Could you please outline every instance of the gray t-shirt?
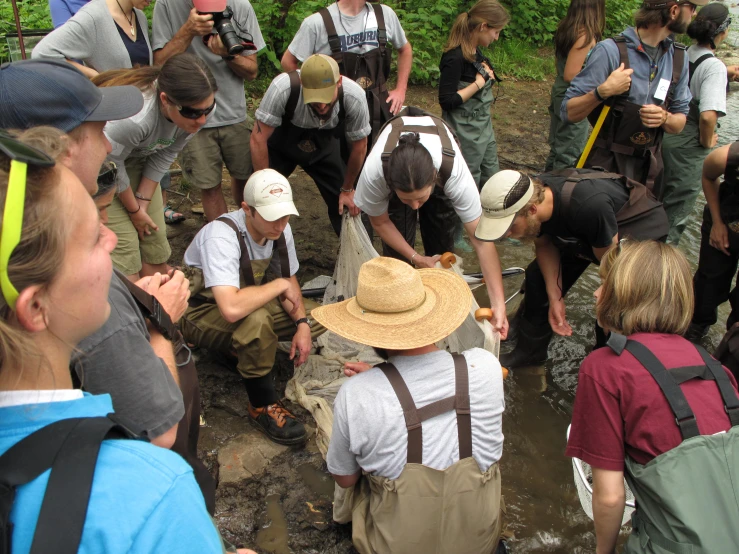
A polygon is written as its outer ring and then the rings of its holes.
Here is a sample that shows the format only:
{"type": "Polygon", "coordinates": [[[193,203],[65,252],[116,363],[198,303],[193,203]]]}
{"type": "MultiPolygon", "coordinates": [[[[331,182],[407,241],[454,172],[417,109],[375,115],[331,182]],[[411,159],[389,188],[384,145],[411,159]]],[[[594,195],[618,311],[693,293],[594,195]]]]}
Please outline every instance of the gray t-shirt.
{"type": "MultiPolygon", "coordinates": [[[[93,0],[86,4],[72,17],[45,37],[33,48],[32,59],[69,59],[80,60],[87,66],[99,72],[132,67],[129,53],[118,31],[117,26],[109,10],[105,0],[93,0]]],[[[146,16],[142,10],[134,9],[139,25],[144,32],[144,37],[149,50],[149,64],[152,63],[151,47],[148,34],[148,24],[146,16]]]]}
{"type": "MultiPolygon", "coordinates": [[[[184,263],[189,266],[202,269],[205,289],[217,286],[232,286],[240,289],[240,248],[238,239],[232,228],[223,222],[215,220],[206,225],[199,231],[186,251],[184,257],[184,263]]],[[[244,239],[252,262],[272,258],[270,269],[274,276],[281,276],[279,256],[273,256],[273,241],[267,240],[264,245],[258,245],[247,231],[245,212],[241,209],[225,215],[236,223],[244,239]]],[[[296,274],[299,268],[299,263],[296,255],[294,241],[289,223],[284,231],[289,260],[291,276],[296,274]]],[[[257,284],[261,281],[263,275],[254,275],[257,284]]]]}
{"type": "MultiPolygon", "coordinates": [[[[244,91],[244,79],[236,75],[222,58],[212,53],[199,37],[194,37],[187,51],[200,57],[207,63],[217,82],[219,89],[216,95],[218,110],[205,126],[207,128],[217,127],[239,123],[246,119],[246,103],[244,91]]],[[[154,8],[152,34],[152,47],[154,51],[161,49],[168,43],[187,20],[193,5],[192,0],[158,0],[154,8]]],[[[237,32],[241,34],[247,33],[251,35],[258,51],[263,49],[265,45],[254,10],[248,0],[228,0],[227,4],[234,12],[232,22],[237,32]]],[[[245,51],[242,55],[255,54],[245,51]]]]}
{"type": "MultiPolygon", "coordinates": [[[[698,102],[700,112],[712,110],[718,112],[719,117],[724,116],[726,112],[726,88],[728,79],[726,66],[720,59],[713,57],[702,62],[695,71],[691,79],[690,90],[694,100],[698,102]]],[[[687,49],[690,63],[692,63],[706,54],[713,53],[709,49],[693,45],[687,49]]]]}
{"type": "MultiPolygon", "coordinates": [[[[327,458],[328,471],[337,475],[350,475],[361,469],[371,474],[392,479],[399,477],[407,461],[407,432],[402,408],[389,381],[380,369],[375,368],[350,378],[342,386],[334,403],[334,420],[327,458]]],[[[486,350],[476,348],[463,352],[468,365],[472,435],[472,454],[482,472],[501,458],[503,445],[502,416],[505,406],[501,366],[497,359],[486,350]]],[[[389,361],[395,365],[409,389],[417,409],[455,394],[455,373],[453,359],[447,351],[437,351],[417,356],[391,356],[389,361]]],[[[454,411],[423,421],[423,466],[443,470],[460,460],[456,415],[454,411]]]]}
{"type": "MultiPolygon", "coordinates": [[[[377,21],[374,11],[369,4],[365,5],[365,9],[355,16],[340,14],[337,3],[328,6],[341,46],[342,52],[362,54],[378,47],[377,32],[377,21]]],[[[304,19],[299,29],[288,48],[295,57],[302,62],[313,54],[332,54],[328,42],[328,35],[322,17],[318,12],[304,19]]],[[[403,47],[407,42],[405,34],[395,12],[386,5],[382,6],[388,40],[396,49],[403,47]]]]}
{"type": "MultiPolygon", "coordinates": [[[[127,119],[107,122],[103,131],[113,147],[108,158],[118,165],[117,184],[119,193],[130,186],[130,180],[124,168],[126,158],[146,158],[143,176],[158,182],[171,166],[177,155],[194,135],[186,132],[164,117],[160,109],[157,95],[151,92],[144,95],[144,106],[139,113],[127,119]]],[[[208,120],[214,116],[215,110],[208,115],[208,120]]]]}
{"type": "Polygon", "coordinates": [[[110,316],[101,329],[81,341],[73,353],[70,365],[80,379],[84,389],[91,394],[110,394],[116,414],[132,424],[132,429],[146,431],[150,439],[158,437],[178,423],[184,415],[184,406],[181,392],[164,361],[157,356],[149,343],[150,337],[145,320],[133,298],[118,274],[114,274],[111,280],[108,298],[111,309],[110,316]]]}
{"type": "MultiPolygon", "coordinates": [[[[353,142],[370,135],[371,129],[365,91],[351,79],[342,77],[342,86],[344,93],[345,119],[345,133],[348,141],[353,142]]],[[[255,114],[255,118],[259,121],[275,128],[280,126],[290,94],[289,73],[283,73],[273,80],[263,98],[255,114]]],[[[339,118],[340,106],[338,101],[334,106],[331,117],[325,121],[317,117],[314,112],[303,100],[302,86],[293,117],[291,121],[297,127],[308,129],[333,129],[340,123],[339,118]]]]}
{"type": "MultiPolygon", "coordinates": [[[[387,212],[391,191],[384,178],[381,156],[392,127],[387,126],[377,138],[360,175],[354,200],[356,205],[370,216],[377,217],[387,212]]],[[[482,210],[478,189],[463,156],[450,131],[446,129],[452,143],[455,155],[451,174],[444,187],[444,193],[452,203],[455,210],[463,223],[471,222],[481,216],[482,210]]],[[[442,159],[441,142],[438,135],[420,132],[420,142],[430,153],[435,169],[440,169],[442,159]]],[[[427,115],[418,117],[403,117],[404,125],[424,126],[436,124],[427,115]]]]}

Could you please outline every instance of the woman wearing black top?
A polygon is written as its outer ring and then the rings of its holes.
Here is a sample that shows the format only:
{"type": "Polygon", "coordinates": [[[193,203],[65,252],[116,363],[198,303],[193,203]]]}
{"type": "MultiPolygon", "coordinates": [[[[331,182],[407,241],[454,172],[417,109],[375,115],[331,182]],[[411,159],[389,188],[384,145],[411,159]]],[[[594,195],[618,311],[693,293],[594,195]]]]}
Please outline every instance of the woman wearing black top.
{"type": "Polygon", "coordinates": [[[500,32],[510,19],[504,7],[495,0],[480,0],[468,11],[457,16],[440,63],[439,101],[444,119],[455,131],[459,139],[463,155],[479,189],[499,169],[496,140],[492,125],[490,110],[493,101],[492,86],[495,77],[489,60],[483,56],[480,47],[486,47],[498,39],[500,32]]]}

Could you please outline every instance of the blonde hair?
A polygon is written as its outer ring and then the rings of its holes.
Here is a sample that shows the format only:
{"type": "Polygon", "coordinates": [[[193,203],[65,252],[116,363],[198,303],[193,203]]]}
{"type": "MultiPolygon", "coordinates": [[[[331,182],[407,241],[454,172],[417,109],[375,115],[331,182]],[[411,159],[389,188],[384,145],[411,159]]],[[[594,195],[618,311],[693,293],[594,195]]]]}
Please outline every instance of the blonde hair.
{"type": "Polygon", "coordinates": [[[504,7],[496,0],[480,0],[467,12],[463,12],[457,16],[452,27],[444,52],[461,47],[464,58],[470,62],[475,62],[477,45],[473,40],[472,34],[474,30],[484,23],[493,28],[499,29],[504,27],[510,20],[510,16],[504,7]]]}
{"type": "MultiPolygon", "coordinates": [[[[60,167],[41,168],[28,164],[25,199],[20,243],[14,249],[8,264],[8,277],[19,293],[31,285],[41,285],[47,287],[52,283],[64,260],[67,229],[63,223],[64,219],[58,215],[60,197],[59,193],[60,167]]],[[[9,366],[20,367],[28,365],[28,359],[39,355],[29,336],[18,324],[15,313],[7,304],[4,297],[0,294],[0,373],[9,366]]],[[[39,147],[54,158],[66,149],[64,134],[50,126],[29,131],[31,137],[26,144],[39,147]]],[[[8,187],[10,159],[0,152],[0,223],[1,227],[8,187]]]]}
{"type": "Polygon", "coordinates": [[[602,291],[596,306],[596,317],[602,326],[628,336],[638,332],[682,334],[687,330],[693,315],[694,295],[690,265],[682,252],[670,245],[655,241],[622,240],[602,258],[600,268],[602,291]]]}

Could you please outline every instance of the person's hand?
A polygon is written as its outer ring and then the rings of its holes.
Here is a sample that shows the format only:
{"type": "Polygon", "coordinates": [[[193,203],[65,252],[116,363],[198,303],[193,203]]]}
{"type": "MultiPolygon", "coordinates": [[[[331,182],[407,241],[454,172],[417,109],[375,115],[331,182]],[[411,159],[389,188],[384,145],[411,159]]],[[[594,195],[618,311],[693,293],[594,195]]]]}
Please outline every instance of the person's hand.
{"type": "Polygon", "coordinates": [[[631,82],[631,76],[633,72],[633,68],[625,69],[625,65],[622,63],[619,68],[613,71],[606,80],[606,81],[597,87],[600,95],[605,98],[625,93],[630,88],[631,82]]]}
{"type": "Polygon", "coordinates": [[[550,298],[550,303],[548,319],[552,329],[557,334],[563,336],[572,336],[572,329],[569,323],[567,322],[565,312],[565,304],[563,299],[552,301],[550,298]]]}
{"type": "Polygon", "coordinates": [[[305,362],[310,352],[312,346],[312,342],[310,326],[301,323],[297,328],[295,335],[293,337],[289,359],[294,361],[294,366],[298,367],[305,362]]]}
{"type": "Polygon", "coordinates": [[[436,263],[440,260],[441,255],[427,256],[416,255],[412,261],[413,265],[417,268],[435,268],[436,263]]]}
{"type": "Polygon", "coordinates": [[[640,119],[645,126],[649,128],[657,128],[662,126],[667,120],[669,113],[663,107],[652,104],[647,105],[643,105],[639,110],[640,119]]]}
{"type": "Polygon", "coordinates": [[[493,317],[490,322],[494,330],[500,334],[501,339],[506,339],[509,328],[509,323],[507,319],[505,302],[500,307],[493,302],[491,302],[491,307],[493,311],[493,317]]]}
{"type": "Polygon", "coordinates": [[[237,554],[258,554],[254,551],[249,549],[243,548],[241,549],[237,549],[237,554]]]}
{"type": "Polygon", "coordinates": [[[711,141],[710,148],[715,148],[718,142],[719,136],[717,135],[719,134],[714,132],[713,136],[711,141]]]}
{"type": "Polygon", "coordinates": [[[352,377],[359,373],[365,372],[373,367],[373,366],[365,362],[345,362],[344,367],[344,374],[348,377],[352,377]]]}
{"type": "Polygon", "coordinates": [[[292,281],[286,279],[288,286],[286,290],[279,297],[282,302],[286,301],[291,303],[292,307],[290,311],[288,312],[291,317],[295,314],[300,304],[302,299],[302,295],[300,289],[294,286],[293,285],[292,281]]]}
{"type": "Polygon", "coordinates": [[[728,229],[723,221],[714,221],[711,229],[709,241],[710,246],[720,251],[729,257],[730,253],[728,250],[729,246],[728,233],[728,229]]]}
{"type": "Polygon", "coordinates": [[[188,18],[184,25],[185,28],[188,34],[193,37],[200,36],[205,36],[211,33],[213,28],[213,16],[210,14],[199,14],[195,8],[192,8],[188,18]]]}
{"type": "Polygon", "coordinates": [[[339,197],[339,215],[343,214],[344,208],[348,209],[351,216],[356,216],[360,214],[360,209],[355,205],[354,200],[355,191],[353,190],[349,192],[340,192],[339,197]]]}
{"type": "Polygon", "coordinates": [[[481,64],[487,73],[490,78],[494,80],[495,76],[494,72],[486,62],[484,62],[481,64]]]}
{"type": "Polygon", "coordinates": [[[736,81],[739,77],[739,65],[734,65],[732,66],[727,66],[727,75],[728,81],[736,81]]]}
{"type": "Polygon", "coordinates": [[[390,111],[393,115],[397,115],[399,113],[403,106],[405,99],[406,92],[397,88],[389,92],[387,101],[385,102],[390,104],[390,111]]]}
{"type": "MultiPolygon", "coordinates": [[[[144,290],[155,297],[169,317],[175,323],[180,319],[187,309],[190,295],[189,284],[189,280],[185,278],[182,271],[175,270],[171,277],[157,273],[151,278],[144,290]]],[[[136,283],[138,285],[143,279],[136,283]]]]}
{"type": "Polygon", "coordinates": [[[218,56],[224,57],[229,55],[229,54],[221,39],[220,35],[216,34],[211,34],[207,40],[207,46],[212,53],[218,56]]]}
{"type": "Polygon", "coordinates": [[[133,224],[136,229],[140,239],[143,239],[145,235],[151,235],[152,230],[156,231],[159,229],[155,222],[151,218],[147,212],[147,207],[141,206],[139,210],[133,213],[129,213],[129,216],[133,224]]]}

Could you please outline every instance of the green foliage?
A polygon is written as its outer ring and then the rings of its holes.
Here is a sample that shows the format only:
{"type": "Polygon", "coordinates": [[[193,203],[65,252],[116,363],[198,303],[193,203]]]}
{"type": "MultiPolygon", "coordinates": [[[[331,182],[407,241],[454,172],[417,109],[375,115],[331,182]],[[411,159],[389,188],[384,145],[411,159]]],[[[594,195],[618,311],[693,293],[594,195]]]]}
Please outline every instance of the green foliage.
{"type": "MultiPolygon", "coordinates": [[[[19,0],[17,3],[22,29],[48,29],[52,28],[52,24],[47,0],[27,0],[23,1],[19,0]]],[[[9,61],[9,57],[8,46],[5,38],[8,33],[16,33],[15,21],[12,6],[10,0],[2,0],[0,3],[0,62],[9,61]]]]}

